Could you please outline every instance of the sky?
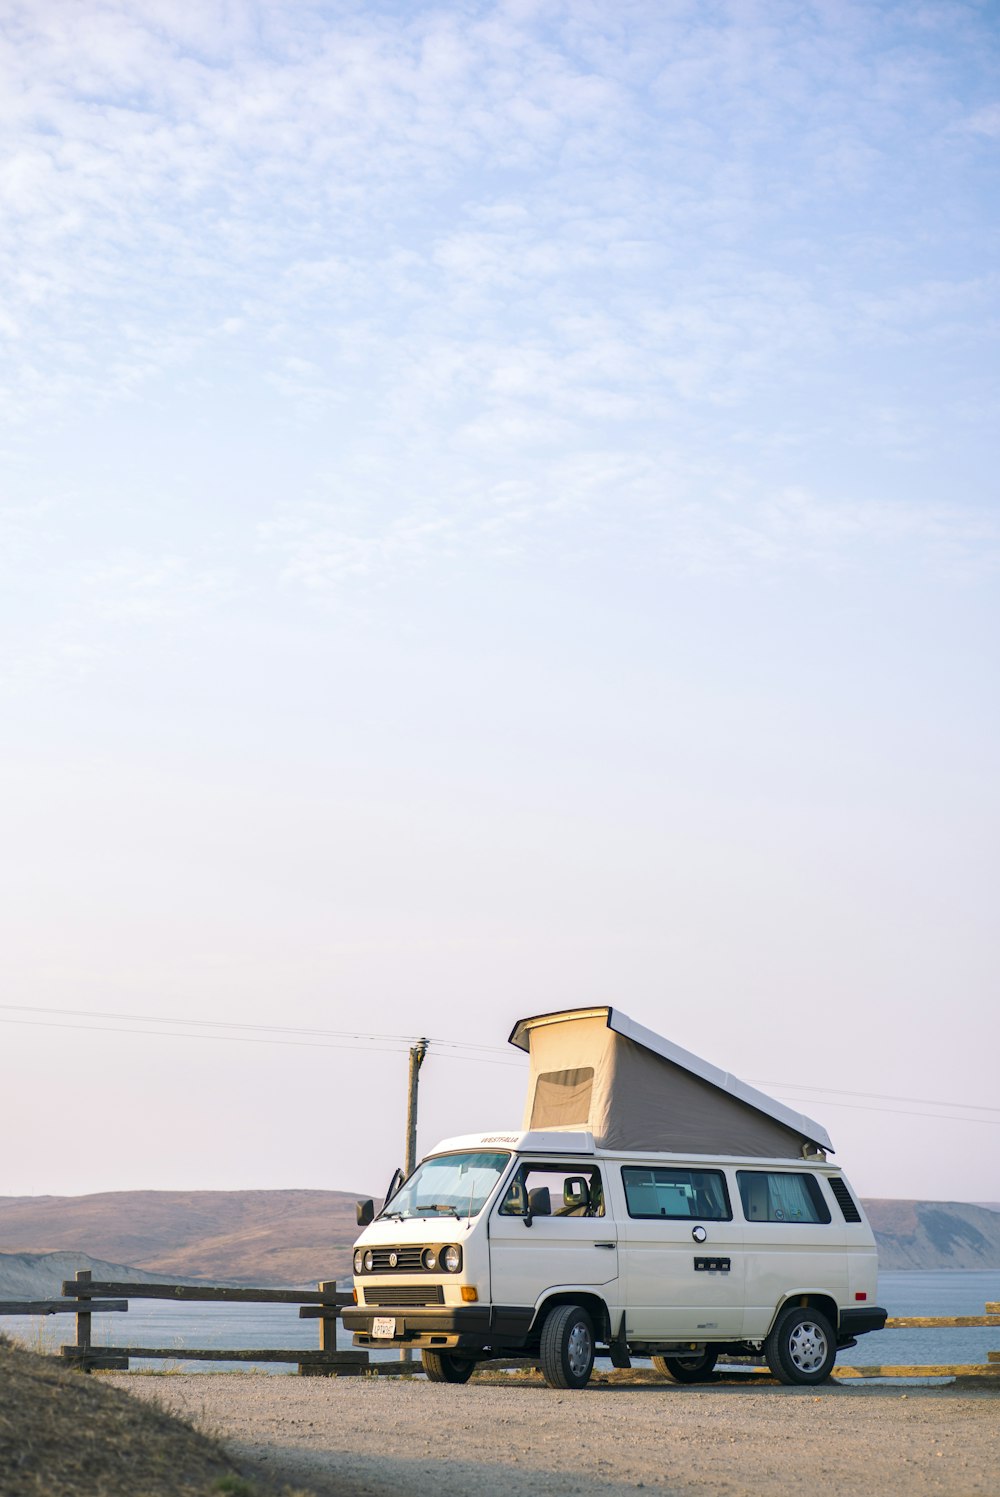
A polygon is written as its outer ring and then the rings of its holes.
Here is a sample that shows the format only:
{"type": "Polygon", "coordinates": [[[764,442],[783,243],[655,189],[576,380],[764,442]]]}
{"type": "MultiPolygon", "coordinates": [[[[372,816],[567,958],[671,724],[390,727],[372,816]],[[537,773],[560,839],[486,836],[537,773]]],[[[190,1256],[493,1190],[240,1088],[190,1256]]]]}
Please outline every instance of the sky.
{"type": "Polygon", "coordinates": [[[877,1196],[1000,1201],[998,1046],[998,292],[1000,288],[1000,7],[994,3],[575,0],[297,3],[7,0],[0,21],[0,698],[5,769],[0,784],[0,1195],[142,1188],[326,1188],[379,1192],[403,1156],[408,1045],[427,1034],[418,1141],[519,1124],[527,1070],[505,1039],[520,1016],[603,1002],[820,1120],[857,1190],[877,1196]]]}

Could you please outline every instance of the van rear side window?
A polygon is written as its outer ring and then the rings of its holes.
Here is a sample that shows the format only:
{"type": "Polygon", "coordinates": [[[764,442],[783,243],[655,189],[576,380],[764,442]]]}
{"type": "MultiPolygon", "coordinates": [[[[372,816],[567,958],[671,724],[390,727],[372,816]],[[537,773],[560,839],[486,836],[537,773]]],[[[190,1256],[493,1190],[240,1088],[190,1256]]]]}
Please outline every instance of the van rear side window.
{"type": "Polygon", "coordinates": [[[633,1218],[732,1220],[732,1213],[724,1176],[721,1172],[667,1168],[622,1167],[622,1176],[629,1216],[633,1218]]]}
{"type": "Polygon", "coordinates": [[[813,1175],[802,1173],[739,1170],[737,1176],[745,1219],[749,1222],[767,1222],[801,1224],[830,1224],[831,1216],[818,1183],[813,1175]]]}

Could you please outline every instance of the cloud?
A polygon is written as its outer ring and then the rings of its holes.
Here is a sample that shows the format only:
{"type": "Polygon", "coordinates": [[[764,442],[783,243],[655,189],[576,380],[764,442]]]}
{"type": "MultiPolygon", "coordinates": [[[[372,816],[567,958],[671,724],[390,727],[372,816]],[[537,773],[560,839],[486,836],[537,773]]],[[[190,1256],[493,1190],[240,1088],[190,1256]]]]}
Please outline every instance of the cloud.
{"type": "Polygon", "coordinates": [[[994,140],[1000,135],[1000,102],[985,106],[958,122],[955,128],[971,134],[981,135],[994,140]]]}
{"type": "MultiPolygon", "coordinates": [[[[272,5],[14,1],[0,31],[0,110],[7,147],[0,166],[3,399],[22,499],[49,480],[60,489],[59,442],[85,450],[88,422],[127,448],[145,424],[190,456],[202,505],[168,505],[165,485],[127,505],[76,462],[85,505],[109,517],[93,556],[120,619],[188,589],[167,557],[214,578],[221,549],[258,585],[260,558],[273,552],[279,577],[310,592],[417,570],[448,558],[574,557],[594,546],[680,568],[836,563],[897,543],[950,557],[995,545],[986,514],[992,376],[984,353],[997,310],[990,213],[962,185],[996,112],[984,97],[984,25],[971,10],[850,6],[808,11],[780,1],[729,13],[682,5],[537,3],[272,5]],[[962,504],[942,503],[941,464],[956,445],[979,460],[962,504]],[[849,475],[875,454],[898,470],[857,491],[849,475]],[[234,470],[254,502],[226,499],[234,470]],[[136,533],[116,534],[117,504],[136,533]]],[[[18,547],[32,553],[31,520],[19,522],[18,547]]]]}

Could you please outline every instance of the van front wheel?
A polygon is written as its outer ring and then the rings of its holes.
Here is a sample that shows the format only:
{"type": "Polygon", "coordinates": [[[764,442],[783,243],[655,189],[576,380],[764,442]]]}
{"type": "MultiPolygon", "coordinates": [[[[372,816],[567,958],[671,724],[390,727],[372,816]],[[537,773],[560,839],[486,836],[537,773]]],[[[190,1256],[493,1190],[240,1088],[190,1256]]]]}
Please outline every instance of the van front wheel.
{"type": "Polygon", "coordinates": [[[771,1372],[781,1382],[787,1384],[817,1384],[829,1378],[836,1358],[836,1343],[831,1325],[823,1314],[813,1309],[790,1307],[781,1314],[764,1343],[764,1353],[771,1372]]]}
{"type": "Polygon", "coordinates": [[[652,1356],[653,1367],[662,1374],[668,1375],[678,1382],[690,1384],[709,1380],[712,1376],[717,1359],[718,1353],[712,1349],[700,1354],[680,1357],[672,1356],[652,1356]]]}
{"type": "Polygon", "coordinates": [[[562,1389],[582,1389],[589,1382],[594,1360],[594,1335],[593,1324],[588,1313],[581,1305],[558,1305],[549,1313],[542,1330],[540,1352],[540,1363],[543,1376],[549,1386],[562,1389]]]}
{"type": "Polygon", "coordinates": [[[423,1369],[429,1381],[465,1384],[470,1378],[475,1366],[474,1360],[457,1356],[447,1352],[435,1352],[424,1349],[421,1354],[423,1369]]]}

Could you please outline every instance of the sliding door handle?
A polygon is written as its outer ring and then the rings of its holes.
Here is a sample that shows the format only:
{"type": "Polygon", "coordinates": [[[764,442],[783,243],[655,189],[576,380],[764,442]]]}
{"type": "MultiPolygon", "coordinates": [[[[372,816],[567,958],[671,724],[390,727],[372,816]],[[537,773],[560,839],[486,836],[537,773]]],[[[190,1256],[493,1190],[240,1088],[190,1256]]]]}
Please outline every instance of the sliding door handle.
{"type": "Polygon", "coordinates": [[[593,1245],[597,1248],[606,1249],[616,1249],[616,1242],[597,1242],[593,1245]]]}

